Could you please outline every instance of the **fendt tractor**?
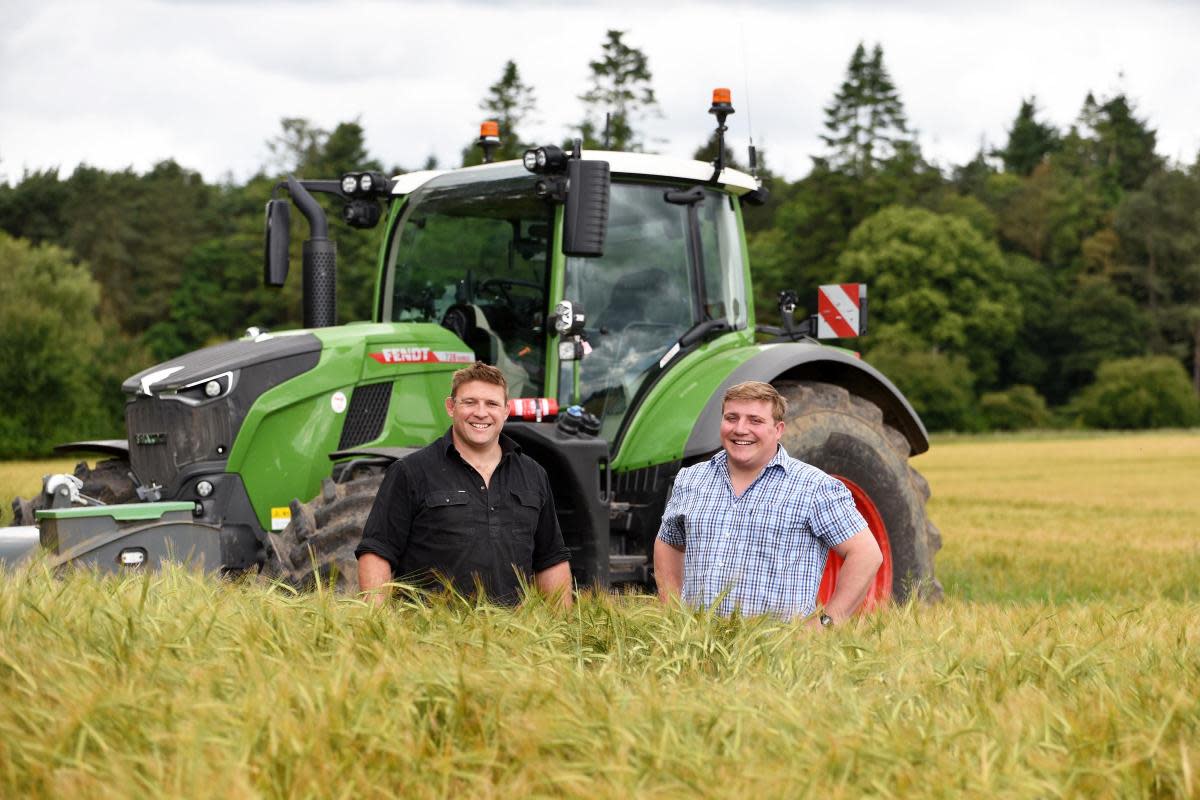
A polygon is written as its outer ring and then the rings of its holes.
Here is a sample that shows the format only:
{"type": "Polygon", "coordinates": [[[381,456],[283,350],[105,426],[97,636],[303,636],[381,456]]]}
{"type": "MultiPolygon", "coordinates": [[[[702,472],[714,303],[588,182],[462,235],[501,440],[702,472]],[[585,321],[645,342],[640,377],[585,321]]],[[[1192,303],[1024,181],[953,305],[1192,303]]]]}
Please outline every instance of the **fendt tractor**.
{"type": "MultiPolygon", "coordinates": [[[[789,401],[783,442],[789,453],[843,480],[886,556],[867,603],[939,594],[932,563],[941,538],[926,514],[928,486],[908,461],[928,448],[927,432],[909,403],[886,377],[850,351],[814,339],[825,322],[844,326],[865,290],[847,284],[830,318],[797,316],[794,292],[780,292],[783,327],[756,326],[742,209],[767,197],[757,178],[723,165],[729,92],[718,89],[713,102],[719,154],[713,163],[631,153],[539,146],[517,161],[490,163],[499,140],[493,122],[480,137],[486,164],[387,176],[363,171],[332,180],[285,179],[266,205],[265,283],[282,287],[287,274],[292,204],[305,216],[310,235],[303,245],[303,330],[259,332],[156,365],[125,380],[127,440],[73,443],[62,448],[106,456],[95,468],[47,477],[40,497],[14,500],[15,524],[3,537],[9,563],[41,544],[52,567],[80,564],[106,570],[152,569],[167,559],[190,561],[227,574],[256,569],[298,585],[322,580],[356,591],[355,546],[387,465],[442,436],[448,424],[444,406],[453,371],[478,359],[501,369],[513,399],[505,432],[546,468],[578,586],[653,587],[652,545],[675,474],[718,451],[721,398],[726,387],[751,378],[773,383],[789,401]],[[338,325],[335,316],[336,248],[315,192],[337,197],[346,223],[359,229],[385,224],[371,321],[338,325]]],[[[831,554],[821,592],[827,597],[839,564],[831,554]]]]}

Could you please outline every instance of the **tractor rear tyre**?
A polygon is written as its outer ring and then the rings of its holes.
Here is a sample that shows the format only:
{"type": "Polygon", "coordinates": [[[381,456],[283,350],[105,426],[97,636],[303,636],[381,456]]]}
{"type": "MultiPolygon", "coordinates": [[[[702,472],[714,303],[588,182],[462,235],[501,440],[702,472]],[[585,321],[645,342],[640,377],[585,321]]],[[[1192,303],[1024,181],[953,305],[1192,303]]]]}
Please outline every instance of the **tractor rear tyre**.
{"type": "MultiPolygon", "coordinates": [[[[934,555],[941,545],[940,534],[925,512],[930,493],[928,483],[909,464],[910,447],[903,434],[885,423],[879,406],[836,385],[815,381],[779,381],[775,385],[789,403],[781,442],[791,456],[819,468],[844,481],[884,551],[885,561],[864,606],[868,608],[890,601],[905,602],[915,588],[922,600],[933,601],[942,598],[942,588],[934,576],[934,555]]],[[[832,554],[819,597],[823,601],[828,597],[840,559],[832,554]]]]}
{"type": "Polygon", "coordinates": [[[359,592],[357,564],[354,552],[362,537],[362,532],[384,476],[382,471],[344,483],[336,483],[331,479],[325,479],[317,497],[306,504],[294,499],[290,505],[291,519],[284,531],[269,533],[268,559],[262,571],[268,576],[279,579],[297,588],[312,589],[319,579],[322,584],[350,594],[359,592]]]}
{"type": "MultiPolygon", "coordinates": [[[[136,486],[129,463],[124,459],[107,459],[98,462],[94,468],[89,468],[87,462],[82,461],[77,464],[73,474],[83,482],[81,493],[105,504],[117,504],[137,502],[136,486]]],[[[14,516],[12,525],[36,525],[35,512],[46,507],[44,493],[28,499],[19,497],[13,500],[12,505],[14,516]]]]}

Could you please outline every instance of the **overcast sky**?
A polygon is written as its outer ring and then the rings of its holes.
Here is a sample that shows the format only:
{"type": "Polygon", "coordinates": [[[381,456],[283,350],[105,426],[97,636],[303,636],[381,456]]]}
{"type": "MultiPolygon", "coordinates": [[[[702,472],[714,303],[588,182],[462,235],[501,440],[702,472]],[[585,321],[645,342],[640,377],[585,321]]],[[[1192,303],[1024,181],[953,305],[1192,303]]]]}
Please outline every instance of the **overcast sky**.
{"type": "Polygon", "coordinates": [[[1200,2],[966,2],[962,0],[680,3],[667,2],[575,3],[497,0],[452,3],[404,2],[109,0],[94,2],[0,0],[0,180],[18,181],[24,170],[59,166],[65,175],[81,162],[105,168],[145,168],[170,157],[212,179],[248,177],[270,160],[266,145],[284,117],[305,117],[325,129],[356,118],[365,128],[370,153],[387,164],[417,169],[431,153],[451,166],[484,117],[478,103],[510,57],[536,91],[537,108],[529,139],[557,143],[579,123],[589,70],[609,27],[628,31],[626,40],[647,53],[663,116],[643,122],[658,152],[688,156],[708,135],[713,124],[707,110],[713,86],[729,86],[737,113],[730,119],[732,143],[741,155],[751,133],[775,170],[799,178],[819,153],[823,109],[839,86],[856,43],[879,43],[925,154],[944,166],[967,162],[982,144],[1001,145],[1022,98],[1035,94],[1044,118],[1065,129],[1075,118],[1089,89],[1101,97],[1124,91],[1158,134],[1159,153],[1191,164],[1200,148],[1200,94],[1194,56],[1200,36],[1200,2]]]}

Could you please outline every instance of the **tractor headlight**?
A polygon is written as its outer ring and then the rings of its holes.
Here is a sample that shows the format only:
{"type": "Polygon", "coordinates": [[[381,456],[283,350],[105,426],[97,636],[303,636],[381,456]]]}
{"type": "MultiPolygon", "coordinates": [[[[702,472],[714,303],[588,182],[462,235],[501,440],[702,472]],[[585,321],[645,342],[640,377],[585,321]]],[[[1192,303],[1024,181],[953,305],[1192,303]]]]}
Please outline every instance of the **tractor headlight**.
{"type": "Polygon", "coordinates": [[[371,173],[363,173],[359,179],[359,186],[362,192],[366,193],[370,193],[373,187],[373,179],[371,173]]]}
{"type": "Polygon", "coordinates": [[[161,393],[162,397],[173,397],[191,404],[203,403],[225,396],[231,389],[235,378],[231,371],[193,382],[171,393],[161,393]]]}
{"type": "Polygon", "coordinates": [[[559,173],[565,171],[567,159],[566,154],[561,148],[553,145],[548,145],[527,150],[523,157],[523,164],[529,171],[537,173],[559,173]]]}
{"type": "Polygon", "coordinates": [[[353,194],[357,191],[359,182],[357,177],[352,174],[342,176],[341,185],[342,192],[347,195],[353,194]]]}

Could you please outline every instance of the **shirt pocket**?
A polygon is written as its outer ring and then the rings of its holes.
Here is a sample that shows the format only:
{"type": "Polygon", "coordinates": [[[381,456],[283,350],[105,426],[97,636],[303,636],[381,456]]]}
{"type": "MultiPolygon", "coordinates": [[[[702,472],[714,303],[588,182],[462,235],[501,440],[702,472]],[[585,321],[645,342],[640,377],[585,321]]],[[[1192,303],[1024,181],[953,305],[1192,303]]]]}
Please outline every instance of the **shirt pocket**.
{"type": "Polygon", "coordinates": [[[465,536],[473,534],[469,497],[467,491],[440,490],[426,494],[423,503],[423,526],[436,535],[465,536]]]}
{"type": "Polygon", "coordinates": [[[534,491],[513,489],[511,493],[512,497],[512,524],[508,535],[514,547],[514,554],[523,558],[532,558],[534,542],[543,503],[541,495],[534,491]]]}

